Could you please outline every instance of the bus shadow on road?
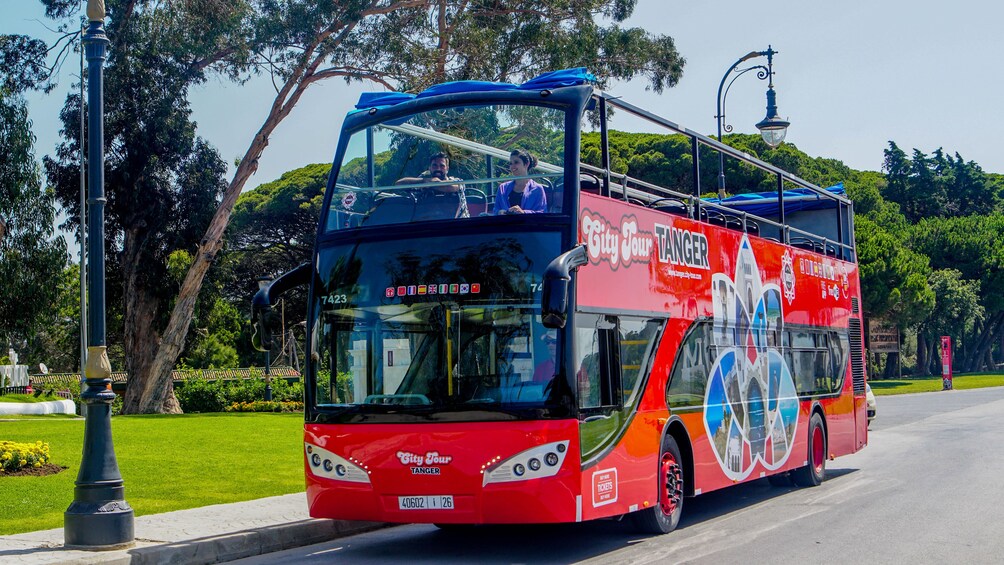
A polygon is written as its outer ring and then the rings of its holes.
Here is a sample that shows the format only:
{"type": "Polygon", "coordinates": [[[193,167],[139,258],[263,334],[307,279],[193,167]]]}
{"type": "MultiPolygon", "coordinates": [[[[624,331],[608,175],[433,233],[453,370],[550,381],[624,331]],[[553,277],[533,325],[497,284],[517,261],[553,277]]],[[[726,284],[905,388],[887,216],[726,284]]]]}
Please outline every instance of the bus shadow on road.
{"type": "MultiPolygon", "coordinates": [[[[354,556],[378,560],[406,557],[415,562],[516,563],[555,563],[576,562],[596,558],[654,538],[636,531],[631,519],[601,520],[576,524],[500,526],[454,526],[443,530],[414,525],[405,530],[394,528],[372,533],[364,536],[394,535],[392,543],[354,544],[354,556]]],[[[686,499],[682,518],[677,533],[684,536],[686,529],[772,499],[793,495],[802,490],[798,487],[773,487],[765,478],[691,498],[686,499]]],[[[844,477],[854,473],[857,469],[844,468],[827,470],[827,481],[839,481],[844,477]]]]}

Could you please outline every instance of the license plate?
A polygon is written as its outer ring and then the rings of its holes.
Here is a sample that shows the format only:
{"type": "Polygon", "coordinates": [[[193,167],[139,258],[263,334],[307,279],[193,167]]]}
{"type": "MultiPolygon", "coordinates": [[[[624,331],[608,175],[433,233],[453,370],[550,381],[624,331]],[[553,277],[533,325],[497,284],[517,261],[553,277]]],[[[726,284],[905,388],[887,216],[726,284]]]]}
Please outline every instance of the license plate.
{"type": "Polygon", "coordinates": [[[454,510],[454,501],[452,495],[432,495],[430,496],[399,496],[399,510],[454,510]]]}

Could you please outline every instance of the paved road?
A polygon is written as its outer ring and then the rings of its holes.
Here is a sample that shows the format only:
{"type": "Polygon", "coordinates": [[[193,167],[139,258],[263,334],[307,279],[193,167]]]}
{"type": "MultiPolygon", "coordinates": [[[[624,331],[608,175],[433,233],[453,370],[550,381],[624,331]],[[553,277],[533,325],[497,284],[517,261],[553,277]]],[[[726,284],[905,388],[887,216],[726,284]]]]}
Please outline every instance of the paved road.
{"type": "Polygon", "coordinates": [[[626,524],[609,521],[557,526],[482,528],[460,533],[440,531],[429,525],[402,526],[248,560],[241,563],[604,563],[799,563],[1004,563],[1004,408],[1004,388],[878,397],[878,417],[873,424],[868,449],[829,463],[827,482],[815,489],[773,488],[762,480],[687,500],[680,528],[667,536],[645,537],[633,533],[626,524]]]}

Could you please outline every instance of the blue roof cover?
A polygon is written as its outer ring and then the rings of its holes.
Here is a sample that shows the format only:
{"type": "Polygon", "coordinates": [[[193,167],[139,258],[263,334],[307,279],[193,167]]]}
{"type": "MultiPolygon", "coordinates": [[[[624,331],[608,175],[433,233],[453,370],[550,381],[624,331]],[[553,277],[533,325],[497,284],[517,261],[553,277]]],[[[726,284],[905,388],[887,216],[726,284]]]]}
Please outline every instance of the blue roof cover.
{"type": "Polygon", "coordinates": [[[434,85],[419,93],[416,98],[422,98],[446,94],[467,92],[490,91],[513,90],[517,89],[517,85],[509,83],[481,81],[455,81],[434,85]]]}
{"type": "Polygon", "coordinates": [[[394,92],[372,92],[362,93],[355,108],[361,110],[370,108],[391,106],[415,99],[454,93],[499,91],[510,90],[541,90],[572,86],[595,82],[597,78],[584,67],[579,67],[544,73],[520,85],[499,82],[477,81],[457,81],[438,84],[428,88],[417,95],[394,92]]]}
{"type": "Polygon", "coordinates": [[[416,95],[412,94],[395,92],[365,92],[360,95],[359,100],[355,107],[360,110],[369,108],[394,105],[414,99],[416,95]]]}
{"type": "Polygon", "coordinates": [[[579,85],[596,82],[597,78],[584,67],[576,67],[578,68],[565,69],[542,74],[520,85],[519,88],[524,90],[541,89],[539,90],[579,85]]]}
{"type": "MultiPolygon", "coordinates": [[[[723,199],[713,198],[703,198],[704,201],[715,204],[721,204],[751,214],[763,217],[778,216],[778,201],[777,192],[767,192],[742,194],[723,199]]],[[[836,208],[838,201],[834,199],[826,198],[807,188],[788,190],[783,193],[785,213],[836,208]]],[[[842,182],[825,189],[829,193],[840,196],[845,196],[846,192],[842,182]]]]}

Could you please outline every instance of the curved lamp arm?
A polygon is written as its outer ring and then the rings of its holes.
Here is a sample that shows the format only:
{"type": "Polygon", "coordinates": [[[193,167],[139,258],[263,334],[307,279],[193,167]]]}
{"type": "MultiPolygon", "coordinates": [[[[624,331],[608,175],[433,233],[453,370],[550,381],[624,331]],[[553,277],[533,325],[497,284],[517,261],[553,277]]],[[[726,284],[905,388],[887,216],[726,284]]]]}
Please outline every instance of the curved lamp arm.
{"type": "Polygon", "coordinates": [[[252,325],[253,329],[252,342],[253,347],[259,351],[271,351],[271,333],[264,321],[264,316],[281,295],[293,288],[308,284],[313,273],[313,263],[307,262],[286,273],[259,289],[252,301],[252,325]]]}

